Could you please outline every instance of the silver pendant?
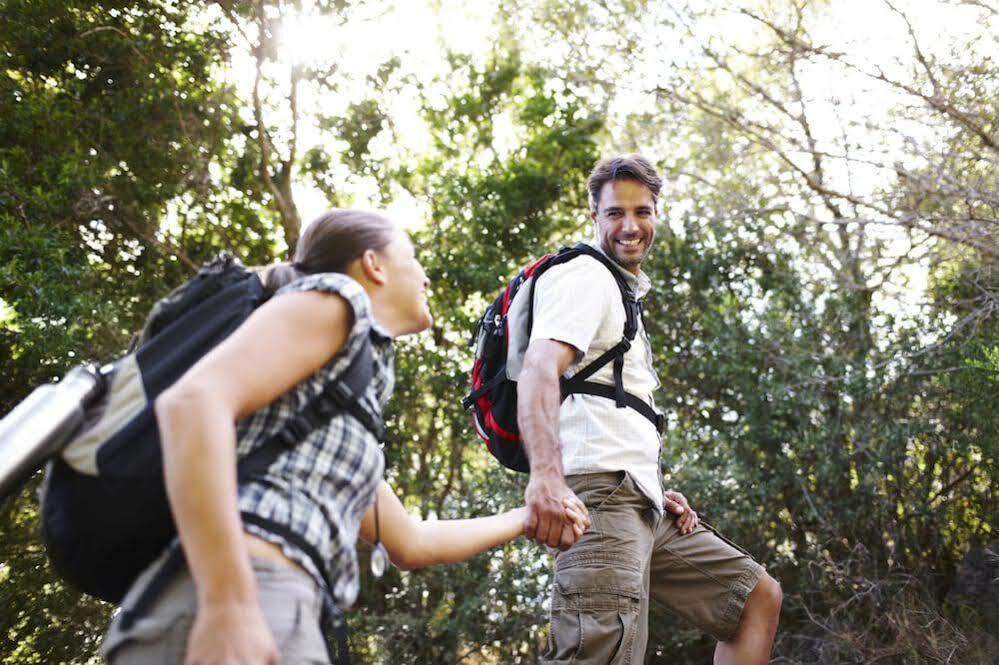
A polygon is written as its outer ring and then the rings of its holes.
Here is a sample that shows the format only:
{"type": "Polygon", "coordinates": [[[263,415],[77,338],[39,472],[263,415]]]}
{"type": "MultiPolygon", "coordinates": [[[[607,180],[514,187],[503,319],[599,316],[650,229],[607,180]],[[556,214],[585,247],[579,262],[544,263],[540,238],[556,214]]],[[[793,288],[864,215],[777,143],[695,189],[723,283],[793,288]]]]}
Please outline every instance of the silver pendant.
{"type": "Polygon", "coordinates": [[[370,560],[371,572],[377,578],[382,577],[387,569],[389,561],[389,557],[385,548],[381,542],[377,542],[372,551],[370,560]]]}

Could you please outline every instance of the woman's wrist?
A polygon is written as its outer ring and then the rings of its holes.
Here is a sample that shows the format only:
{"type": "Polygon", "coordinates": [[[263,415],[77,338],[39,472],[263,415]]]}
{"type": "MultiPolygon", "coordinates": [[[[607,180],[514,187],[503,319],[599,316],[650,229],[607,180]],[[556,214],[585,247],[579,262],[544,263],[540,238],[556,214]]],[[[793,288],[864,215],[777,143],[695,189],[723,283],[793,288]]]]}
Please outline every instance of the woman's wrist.
{"type": "Polygon", "coordinates": [[[196,586],[199,605],[215,607],[231,607],[257,604],[257,593],[256,582],[249,556],[244,553],[242,556],[233,557],[230,565],[217,560],[210,563],[204,562],[197,572],[192,568],[196,586]]]}
{"type": "Polygon", "coordinates": [[[526,506],[522,506],[508,512],[512,524],[516,526],[517,530],[517,535],[523,535],[524,531],[524,524],[527,518],[528,512],[526,506]]]}

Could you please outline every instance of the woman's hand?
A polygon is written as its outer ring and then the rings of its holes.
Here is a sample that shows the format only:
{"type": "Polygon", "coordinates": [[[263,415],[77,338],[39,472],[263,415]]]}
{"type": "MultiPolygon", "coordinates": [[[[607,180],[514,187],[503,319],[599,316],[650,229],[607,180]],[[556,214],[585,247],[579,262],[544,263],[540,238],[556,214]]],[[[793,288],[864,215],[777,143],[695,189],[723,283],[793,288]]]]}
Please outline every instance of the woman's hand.
{"type": "Polygon", "coordinates": [[[582,501],[575,494],[563,498],[563,506],[566,518],[572,522],[572,527],[575,533],[577,540],[591,526],[591,522],[588,511],[582,501]]]}
{"type": "Polygon", "coordinates": [[[221,663],[229,665],[279,665],[280,659],[275,640],[258,606],[254,604],[237,604],[228,603],[220,605],[205,605],[198,610],[189,638],[185,665],[207,665],[221,663]]]}

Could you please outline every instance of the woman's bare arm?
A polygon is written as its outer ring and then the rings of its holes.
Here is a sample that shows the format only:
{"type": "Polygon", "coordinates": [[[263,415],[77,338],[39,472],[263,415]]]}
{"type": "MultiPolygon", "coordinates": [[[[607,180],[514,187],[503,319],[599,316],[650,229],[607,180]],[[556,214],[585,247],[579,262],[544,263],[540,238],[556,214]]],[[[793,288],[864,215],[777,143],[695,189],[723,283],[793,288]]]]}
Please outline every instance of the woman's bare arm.
{"type": "MultiPolygon", "coordinates": [[[[465,519],[423,521],[415,518],[407,512],[387,482],[382,481],[377,490],[381,540],[394,564],[405,570],[462,561],[523,534],[525,511],[522,507],[491,516],[465,519]]],[[[376,530],[373,504],[364,515],[359,536],[367,542],[374,543],[376,530]]],[[[590,525],[582,506],[566,505],[566,513],[574,522],[580,535],[590,525]]]]}
{"type": "Polygon", "coordinates": [[[353,318],[349,306],[341,297],[313,292],[280,295],[261,307],[226,340],[210,352],[156,400],[155,409],[162,441],[165,480],[171,508],[198,594],[198,616],[192,632],[187,662],[231,659],[237,663],[267,663],[276,650],[257,607],[255,583],[242,533],[237,501],[235,420],[272,402],[323,366],[344,344],[353,318]]]}

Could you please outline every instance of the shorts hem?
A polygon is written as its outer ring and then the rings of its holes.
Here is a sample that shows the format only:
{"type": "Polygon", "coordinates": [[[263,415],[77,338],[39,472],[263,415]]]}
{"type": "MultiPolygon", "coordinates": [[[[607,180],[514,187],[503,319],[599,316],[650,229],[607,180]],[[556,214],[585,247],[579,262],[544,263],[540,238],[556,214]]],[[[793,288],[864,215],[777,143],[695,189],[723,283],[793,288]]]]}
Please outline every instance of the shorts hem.
{"type": "Polygon", "coordinates": [[[758,563],[750,559],[751,564],[735,582],[732,586],[728,602],[722,614],[722,618],[718,632],[713,635],[718,641],[727,641],[733,638],[738,628],[748,596],[757,585],[765,573],[765,569],[758,563]]]}

